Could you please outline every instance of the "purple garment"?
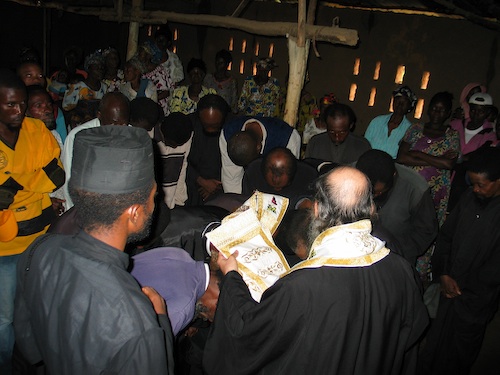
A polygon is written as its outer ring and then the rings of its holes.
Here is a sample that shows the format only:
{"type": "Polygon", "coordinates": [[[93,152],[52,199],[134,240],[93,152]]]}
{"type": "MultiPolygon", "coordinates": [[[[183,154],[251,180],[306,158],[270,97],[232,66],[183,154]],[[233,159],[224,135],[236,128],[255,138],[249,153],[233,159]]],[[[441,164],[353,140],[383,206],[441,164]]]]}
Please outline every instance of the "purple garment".
{"type": "Polygon", "coordinates": [[[131,273],[141,286],[152,286],[165,300],[174,335],[176,335],[191,322],[194,316],[196,302],[205,292],[207,284],[207,269],[203,261],[194,261],[187,252],[180,248],[162,247],[147,251],[132,257],[133,265],[131,273]]]}
{"type": "Polygon", "coordinates": [[[461,148],[461,153],[465,155],[476,150],[488,141],[496,142],[496,136],[493,125],[490,122],[486,121],[483,124],[483,130],[479,133],[473,136],[469,142],[465,144],[465,127],[461,119],[455,119],[450,122],[450,127],[455,130],[459,133],[461,148]]]}

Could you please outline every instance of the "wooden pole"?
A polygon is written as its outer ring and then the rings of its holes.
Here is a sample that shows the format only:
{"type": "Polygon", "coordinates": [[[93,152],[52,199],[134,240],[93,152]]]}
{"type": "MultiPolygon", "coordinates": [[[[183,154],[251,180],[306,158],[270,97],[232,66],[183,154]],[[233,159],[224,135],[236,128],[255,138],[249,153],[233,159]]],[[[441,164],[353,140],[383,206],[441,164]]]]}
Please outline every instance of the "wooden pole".
{"type": "Polygon", "coordinates": [[[297,39],[297,44],[300,48],[305,46],[305,41],[306,37],[305,33],[306,21],[306,0],[299,0],[298,9],[298,18],[297,39]]]}
{"type": "Polygon", "coordinates": [[[307,67],[307,60],[310,43],[310,39],[306,39],[304,47],[299,47],[296,38],[289,36],[288,40],[289,62],[289,75],[287,93],[284,115],[284,121],[288,123],[291,127],[296,127],[298,110],[307,67]]]}
{"type": "Polygon", "coordinates": [[[50,20],[50,9],[44,9],[43,12],[43,50],[42,63],[44,74],[47,76],[50,72],[49,73],[50,65],[49,67],[50,39],[50,27],[51,29],[50,20]]]}
{"type": "MultiPolygon", "coordinates": [[[[130,22],[129,27],[129,34],[127,46],[127,50],[126,59],[128,60],[136,54],[138,45],[139,27],[139,22],[130,22]]],[[[142,6],[142,0],[132,0],[132,7],[131,14],[136,15],[140,13],[142,6]]]]}
{"type": "MultiPolygon", "coordinates": [[[[306,39],[305,27],[306,21],[306,0],[299,0],[298,25],[297,38],[290,36],[288,38],[289,64],[289,72],[287,92],[284,115],[284,121],[288,123],[291,127],[296,127],[298,110],[302,91],[304,84],[307,67],[308,57],[309,53],[310,39],[306,39]]],[[[315,8],[310,6],[308,12],[315,13],[315,8]]]]}
{"type": "Polygon", "coordinates": [[[242,0],[241,2],[235,10],[231,16],[234,17],[239,17],[242,12],[246,6],[247,6],[250,1],[251,0],[242,0]]]}
{"type": "Polygon", "coordinates": [[[117,14],[118,19],[121,20],[123,17],[123,0],[118,0],[117,4],[115,6],[117,14]]]}
{"type": "Polygon", "coordinates": [[[317,5],[317,0],[310,0],[309,2],[307,14],[307,21],[306,21],[308,25],[313,25],[315,20],[316,9],[317,5]]]}

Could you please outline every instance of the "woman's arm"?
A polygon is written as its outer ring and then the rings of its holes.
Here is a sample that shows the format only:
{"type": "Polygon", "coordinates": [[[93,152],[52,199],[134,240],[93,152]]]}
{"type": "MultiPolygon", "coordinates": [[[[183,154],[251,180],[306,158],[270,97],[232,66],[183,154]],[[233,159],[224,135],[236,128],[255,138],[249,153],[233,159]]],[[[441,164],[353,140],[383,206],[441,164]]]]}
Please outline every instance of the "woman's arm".
{"type": "Polygon", "coordinates": [[[441,169],[447,169],[452,170],[456,162],[458,156],[458,152],[454,150],[449,150],[445,152],[442,156],[433,156],[420,151],[410,150],[410,144],[405,141],[401,142],[396,161],[399,163],[410,166],[432,166],[441,169]]]}

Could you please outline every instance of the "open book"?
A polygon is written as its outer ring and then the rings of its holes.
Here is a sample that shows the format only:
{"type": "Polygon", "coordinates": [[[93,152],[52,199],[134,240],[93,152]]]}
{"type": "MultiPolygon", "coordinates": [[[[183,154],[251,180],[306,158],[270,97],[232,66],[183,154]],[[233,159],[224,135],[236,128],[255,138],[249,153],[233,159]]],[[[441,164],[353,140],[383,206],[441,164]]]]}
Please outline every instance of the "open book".
{"type": "Polygon", "coordinates": [[[238,250],[239,254],[237,258],[239,272],[248,286],[252,297],[259,303],[264,291],[278,280],[280,276],[290,270],[289,266],[283,254],[275,244],[272,235],[278,227],[288,207],[288,198],[276,195],[263,193],[257,191],[235,212],[223,219],[221,226],[206,235],[208,239],[224,256],[229,257],[234,251],[238,250]]]}

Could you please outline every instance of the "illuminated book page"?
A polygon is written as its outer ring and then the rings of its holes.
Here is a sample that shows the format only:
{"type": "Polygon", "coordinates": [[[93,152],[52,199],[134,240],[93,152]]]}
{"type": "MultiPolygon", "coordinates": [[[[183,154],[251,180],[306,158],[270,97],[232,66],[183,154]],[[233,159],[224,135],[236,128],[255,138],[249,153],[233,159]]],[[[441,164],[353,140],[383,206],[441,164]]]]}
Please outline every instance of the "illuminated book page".
{"type": "Polygon", "coordinates": [[[259,303],[264,291],[276,282],[283,273],[287,272],[290,268],[283,254],[274,243],[270,230],[261,223],[253,209],[248,209],[240,213],[223,222],[221,226],[206,235],[208,239],[220,252],[219,256],[223,256],[228,257],[237,250],[238,254],[237,260],[238,264],[238,270],[248,287],[253,298],[259,303]]]}

